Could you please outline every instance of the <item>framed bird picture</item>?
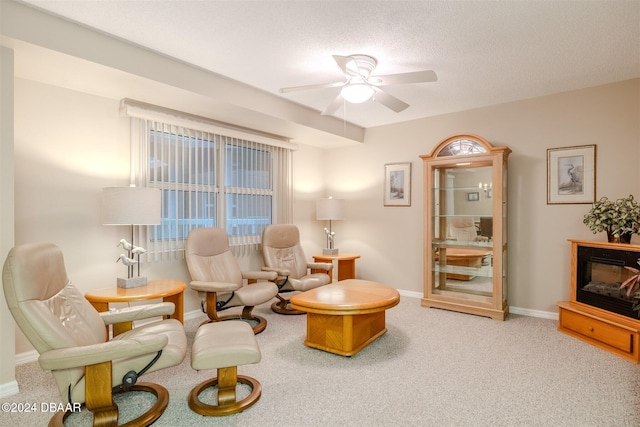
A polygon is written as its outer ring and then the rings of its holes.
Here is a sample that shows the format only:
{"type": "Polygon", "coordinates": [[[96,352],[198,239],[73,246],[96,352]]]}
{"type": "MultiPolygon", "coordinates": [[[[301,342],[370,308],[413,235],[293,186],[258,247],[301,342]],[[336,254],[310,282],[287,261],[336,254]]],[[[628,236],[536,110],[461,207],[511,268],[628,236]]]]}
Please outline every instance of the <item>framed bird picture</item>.
{"type": "Polygon", "coordinates": [[[578,146],[547,149],[547,204],[592,204],[595,200],[596,154],[596,145],[578,146]]]}

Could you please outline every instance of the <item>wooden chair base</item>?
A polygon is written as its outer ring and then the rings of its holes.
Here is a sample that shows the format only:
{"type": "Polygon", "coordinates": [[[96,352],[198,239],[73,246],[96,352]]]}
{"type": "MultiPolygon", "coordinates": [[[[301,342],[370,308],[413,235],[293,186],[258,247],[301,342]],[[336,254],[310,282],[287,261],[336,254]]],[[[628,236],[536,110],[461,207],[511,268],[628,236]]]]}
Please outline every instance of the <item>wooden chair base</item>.
{"type": "Polygon", "coordinates": [[[210,320],[202,323],[203,324],[228,320],[243,320],[251,323],[254,334],[255,335],[263,331],[267,325],[267,321],[262,317],[252,314],[253,306],[246,306],[244,307],[240,316],[234,315],[219,316],[217,306],[217,294],[214,292],[207,292],[204,312],[206,313],[210,320]]]}
{"type": "Polygon", "coordinates": [[[229,382],[233,383],[226,387],[219,386],[218,378],[226,375],[220,371],[230,368],[220,368],[218,371],[218,377],[200,383],[190,392],[188,400],[189,406],[196,413],[206,416],[224,416],[229,415],[243,411],[253,405],[261,397],[261,384],[255,379],[247,376],[237,375],[231,375],[229,382]],[[218,405],[206,404],[199,400],[199,396],[204,389],[218,386],[218,405]],[[245,398],[240,401],[236,401],[235,387],[237,383],[241,383],[251,387],[251,393],[245,398]]]}
{"type": "MultiPolygon", "coordinates": [[[[121,392],[132,391],[141,391],[150,393],[156,396],[156,402],[147,412],[136,418],[118,427],[139,427],[148,426],[155,422],[165,411],[169,402],[169,394],[166,388],[160,385],[151,383],[139,383],[121,392]]],[[[115,403],[113,407],[106,408],[102,411],[93,411],[94,418],[93,427],[114,427],[118,426],[118,409],[115,403]]],[[[71,415],[71,412],[57,411],[51,419],[48,425],[50,427],[64,427],[64,423],[67,417],[71,415]]]]}
{"type": "Polygon", "coordinates": [[[291,308],[289,304],[289,300],[285,299],[279,295],[276,295],[278,301],[274,302],[271,306],[271,310],[279,314],[290,315],[298,315],[307,314],[305,312],[291,308]]]}

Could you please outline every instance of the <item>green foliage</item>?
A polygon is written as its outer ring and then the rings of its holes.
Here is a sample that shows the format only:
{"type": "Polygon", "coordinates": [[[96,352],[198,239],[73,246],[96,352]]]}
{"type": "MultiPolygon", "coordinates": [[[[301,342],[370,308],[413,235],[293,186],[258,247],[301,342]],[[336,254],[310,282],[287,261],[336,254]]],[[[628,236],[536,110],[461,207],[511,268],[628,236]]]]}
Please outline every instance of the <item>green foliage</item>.
{"type": "Polygon", "coordinates": [[[614,202],[604,197],[594,203],[590,211],[584,217],[583,222],[594,234],[598,232],[607,231],[616,237],[626,233],[638,234],[640,230],[640,206],[634,199],[633,195],[629,195],[628,197],[619,199],[614,202]]]}

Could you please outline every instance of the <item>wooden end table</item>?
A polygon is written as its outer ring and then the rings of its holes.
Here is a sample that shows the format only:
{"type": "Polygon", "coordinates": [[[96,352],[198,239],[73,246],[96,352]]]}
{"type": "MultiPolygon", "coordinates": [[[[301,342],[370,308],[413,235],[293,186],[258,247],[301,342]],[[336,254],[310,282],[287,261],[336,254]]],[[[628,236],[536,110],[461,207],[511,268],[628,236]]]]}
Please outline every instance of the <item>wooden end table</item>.
{"type": "Polygon", "coordinates": [[[350,356],[354,355],[387,332],[385,321],[385,311],[397,305],[400,299],[400,295],[396,289],[379,283],[364,280],[350,279],[316,288],[293,296],[290,301],[291,307],[295,309],[307,312],[307,335],[304,345],[344,356],[350,356]]]}
{"type": "MultiPolygon", "coordinates": [[[[355,260],[360,257],[360,255],[345,253],[339,253],[334,255],[314,255],[313,258],[315,262],[320,262],[331,263],[336,259],[338,263],[338,281],[350,279],[355,279],[355,260]]],[[[330,284],[333,280],[333,275],[331,270],[327,273],[330,278],[330,284]]],[[[319,270],[312,270],[312,272],[323,272],[319,270]]]]}
{"type": "MultiPolygon", "coordinates": [[[[109,303],[116,303],[157,299],[162,298],[163,302],[172,302],[175,306],[175,310],[172,317],[183,323],[184,319],[184,291],[187,285],[182,281],[171,279],[150,280],[147,285],[133,288],[122,288],[115,286],[91,290],[85,294],[85,297],[98,312],[109,311],[109,303]]],[[[125,322],[113,325],[113,334],[114,336],[132,329],[132,322],[125,322]]]]}

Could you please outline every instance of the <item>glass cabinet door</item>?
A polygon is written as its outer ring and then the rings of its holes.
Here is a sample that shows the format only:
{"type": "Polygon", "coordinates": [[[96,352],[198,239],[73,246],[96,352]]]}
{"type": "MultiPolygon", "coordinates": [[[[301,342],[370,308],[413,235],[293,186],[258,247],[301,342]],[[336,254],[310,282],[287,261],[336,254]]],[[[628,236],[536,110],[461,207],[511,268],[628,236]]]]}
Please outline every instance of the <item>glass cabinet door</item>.
{"type": "Polygon", "coordinates": [[[423,306],[450,309],[504,319],[508,311],[506,300],[506,263],[502,261],[506,253],[506,158],[511,151],[506,147],[494,148],[480,137],[465,135],[459,135],[443,141],[430,156],[421,156],[424,161],[425,201],[425,252],[424,257],[425,295],[422,302],[423,306]]]}
{"type": "Polygon", "coordinates": [[[431,202],[432,239],[431,248],[433,254],[431,267],[434,278],[431,284],[433,293],[461,293],[491,298],[493,293],[493,254],[492,231],[493,224],[492,203],[493,182],[491,165],[462,168],[450,166],[433,167],[433,184],[431,202]]]}

